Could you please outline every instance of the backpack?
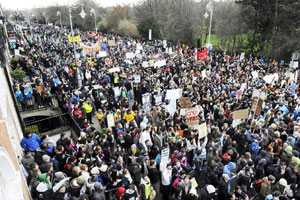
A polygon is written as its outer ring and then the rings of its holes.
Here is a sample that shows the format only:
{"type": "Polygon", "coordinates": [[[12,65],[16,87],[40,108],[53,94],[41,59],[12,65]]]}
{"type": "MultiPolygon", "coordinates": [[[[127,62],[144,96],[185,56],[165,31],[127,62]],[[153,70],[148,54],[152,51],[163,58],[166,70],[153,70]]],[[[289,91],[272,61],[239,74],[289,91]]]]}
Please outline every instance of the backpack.
{"type": "Polygon", "coordinates": [[[256,192],[260,192],[262,182],[263,183],[265,183],[267,185],[267,189],[269,187],[268,183],[262,179],[258,179],[253,185],[253,189],[254,188],[256,192]]]}
{"type": "Polygon", "coordinates": [[[174,187],[172,188],[176,188],[178,184],[179,184],[182,179],[180,176],[176,178],[172,186],[174,187]]]}

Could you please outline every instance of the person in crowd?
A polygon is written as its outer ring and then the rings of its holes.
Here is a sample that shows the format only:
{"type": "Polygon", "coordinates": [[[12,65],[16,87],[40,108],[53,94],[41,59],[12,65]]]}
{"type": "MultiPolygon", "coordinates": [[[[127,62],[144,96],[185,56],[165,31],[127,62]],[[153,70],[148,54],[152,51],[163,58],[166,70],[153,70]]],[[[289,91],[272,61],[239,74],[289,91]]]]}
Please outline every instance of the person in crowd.
{"type": "Polygon", "coordinates": [[[24,136],[24,137],[21,141],[21,147],[25,150],[31,151],[33,152],[35,151],[40,147],[41,141],[40,137],[34,133],[33,133],[30,131],[25,131],[24,136]]]}

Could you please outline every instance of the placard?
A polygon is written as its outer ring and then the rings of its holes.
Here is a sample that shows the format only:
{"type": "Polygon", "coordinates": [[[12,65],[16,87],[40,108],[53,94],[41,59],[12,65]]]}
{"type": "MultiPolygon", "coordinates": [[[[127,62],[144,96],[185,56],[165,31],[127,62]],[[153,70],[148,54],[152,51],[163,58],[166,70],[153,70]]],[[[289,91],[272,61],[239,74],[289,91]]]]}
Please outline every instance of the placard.
{"type": "Polygon", "coordinates": [[[241,119],[234,119],[232,124],[233,128],[236,128],[240,123],[241,125],[241,119]]]}
{"type": "Polygon", "coordinates": [[[170,150],[169,148],[164,148],[163,150],[162,148],[161,155],[161,161],[168,161],[169,160],[170,150]]]}
{"type": "Polygon", "coordinates": [[[179,102],[180,107],[183,109],[187,108],[191,108],[192,106],[191,100],[190,97],[180,97],[179,102]]]}
{"type": "Polygon", "coordinates": [[[134,58],[134,53],[130,52],[131,53],[126,53],[126,59],[130,59],[134,58]]]}
{"type": "Polygon", "coordinates": [[[182,116],[186,115],[186,113],[187,109],[180,109],[180,116],[182,116]]]}
{"type": "Polygon", "coordinates": [[[141,81],[141,75],[134,75],[134,80],[136,84],[140,83],[141,81]]]}
{"type": "Polygon", "coordinates": [[[233,119],[247,119],[249,115],[249,110],[248,109],[244,109],[242,110],[234,111],[233,114],[233,119]]]}
{"type": "Polygon", "coordinates": [[[154,97],[155,101],[155,105],[161,105],[162,103],[162,96],[160,93],[159,95],[155,95],[154,97]]]}
{"type": "Polygon", "coordinates": [[[278,77],[279,79],[278,74],[273,74],[271,75],[264,76],[264,78],[263,78],[265,82],[269,84],[273,81],[274,83],[274,81],[278,81],[278,77]]]}
{"type": "Polygon", "coordinates": [[[167,109],[170,114],[173,115],[176,111],[177,106],[176,101],[175,99],[171,99],[169,104],[167,105],[167,109]]]}
{"type": "Polygon", "coordinates": [[[119,97],[120,95],[120,88],[119,87],[115,87],[114,89],[114,93],[115,97],[119,97]]]}
{"type": "Polygon", "coordinates": [[[143,61],[142,66],[145,68],[149,67],[149,63],[147,61],[143,61]]]}
{"type": "Polygon", "coordinates": [[[207,122],[203,123],[202,124],[198,126],[198,138],[201,139],[207,136],[208,132],[207,134],[207,128],[206,123],[207,122]]]}
{"type": "Polygon", "coordinates": [[[136,44],[136,49],[139,50],[143,50],[143,48],[141,44],[139,43],[136,44]]]}
{"type": "Polygon", "coordinates": [[[108,46],[116,46],[115,40],[108,40],[108,46]]]}
{"type": "Polygon", "coordinates": [[[182,89],[175,89],[171,90],[167,90],[166,97],[166,99],[179,99],[181,97],[182,93],[182,89]]]}
{"type": "Polygon", "coordinates": [[[107,122],[108,128],[114,127],[115,126],[114,115],[112,114],[108,114],[107,117],[107,122]]]}
{"type": "Polygon", "coordinates": [[[101,51],[98,53],[99,57],[106,57],[107,55],[106,51],[101,51]]]}
{"type": "Polygon", "coordinates": [[[149,60],[149,64],[152,68],[154,65],[155,61],[153,60],[149,60]]]}
{"type": "Polygon", "coordinates": [[[166,60],[158,60],[160,61],[156,61],[154,64],[154,67],[161,67],[166,65],[166,60]]]}
{"type": "Polygon", "coordinates": [[[190,108],[192,109],[188,109],[186,113],[186,122],[188,125],[189,126],[199,125],[198,109],[196,108],[190,108]]]}
{"type": "Polygon", "coordinates": [[[206,70],[205,69],[201,71],[202,79],[206,78],[207,77],[206,74],[206,70]]]}
{"type": "Polygon", "coordinates": [[[151,103],[150,94],[148,93],[144,94],[142,96],[142,101],[143,105],[150,103],[151,103]]]}
{"type": "Polygon", "coordinates": [[[254,79],[258,78],[258,72],[256,71],[252,71],[254,72],[251,72],[253,79],[254,79]]]}
{"type": "Polygon", "coordinates": [[[19,56],[20,54],[20,50],[18,49],[16,49],[14,50],[15,56],[19,56]]]}
{"type": "Polygon", "coordinates": [[[110,73],[119,72],[120,72],[120,68],[118,67],[114,67],[116,68],[110,68],[109,71],[110,73]]]}
{"type": "Polygon", "coordinates": [[[93,85],[94,90],[97,90],[101,88],[101,86],[99,85],[93,85]]]}

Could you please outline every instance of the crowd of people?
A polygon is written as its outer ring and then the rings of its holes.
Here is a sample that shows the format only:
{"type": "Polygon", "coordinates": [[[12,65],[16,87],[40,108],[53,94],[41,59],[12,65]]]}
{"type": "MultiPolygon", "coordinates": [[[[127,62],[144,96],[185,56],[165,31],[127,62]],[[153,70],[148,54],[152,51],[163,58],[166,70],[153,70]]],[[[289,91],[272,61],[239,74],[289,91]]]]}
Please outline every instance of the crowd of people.
{"type": "Polygon", "coordinates": [[[64,132],[56,143],[51,142],[48,136],[26,131],[21,142],[24,153],[22,164],[25,169],[24,173],[33,199],[78,199],[103,200],[108,199],[131,200],[139,199],[144,200],[164,199],[181,200],[191,199],[212,200],[247,200],[300,199],[299,171],[300,161],[300,142],[298,130],[299,107],[298,88],[291,90],[289,85],[296,84],[298,77],[291,78],[297,71],[284,64],[252,57],[243,59],[239,54],[227,55],[211,51],[208,60],[202,61],[195,59],[194,48],[183,45],[173,46],[162,41],[147,41],[110,34],[95,35],[87,38],[88,33],[81,33],[81,42],[76,43],[78,55],[74,56],[73,45],[68,39],[69,30],[61,30],[42,25],[32,25],[29,30],[23,32],[18,38],[17,48],[21,48],[21,55],[17,63],[12,64],[12,69],[19,68],[25,71],[31,84],[15,84],[15,96],[20,105],[32,110],[34,103],[39,107],[53,104],[51,98],[56,97],[63,112],[69,112],[81,128],[81,132],[78,138],[68,138],[64,132]],[[174,99],[166,94],[177,89],[181,92],[179,96],[191,98],[191,107],[197,109],[196,125],[206,123],[207,135],[202,136],[196,126],[190,124],[178,98],[174,99]],[[84,45],[97,43],[106,53],[105,57],[81,53],[84,45]],[[253,90],[264,94],[261,109],[257,115],[252,110],[253,90]],[[249,109],[249,117],[240,120],[238,126],[232,112],[244,109],[249,109]],[[279,74],[270,82],[264,80],[266,75],[279,74]],[[117,45],[109,46],[107,41],[114,41],[117,45]],[[152,61],[164,64],[151,66],[152,61]],[[132,52],[135,56],[127,57],[132,52]]]}

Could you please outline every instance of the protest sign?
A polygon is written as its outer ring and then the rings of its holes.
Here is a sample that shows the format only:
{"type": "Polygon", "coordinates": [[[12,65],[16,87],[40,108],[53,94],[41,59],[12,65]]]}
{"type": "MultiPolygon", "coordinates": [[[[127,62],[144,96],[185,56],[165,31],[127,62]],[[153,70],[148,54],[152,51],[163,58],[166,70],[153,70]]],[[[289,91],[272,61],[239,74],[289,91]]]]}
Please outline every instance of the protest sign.
{"type": "Polygon", "coordinates": [[[179,104],[182,109],[189,108],[193,107],[192,106],[191,100],[190,97],[181,97],[179,100],[179,104]]]}
{"type": "Polygon", "coordinates": [[[299,87],[294,83],[292,83],[290,86],[291,89],[295,90],[299,87]]]}
{"type": "Polygon", "coordinates": [[[143,61],[142,66],[146,68],[147,66],[148,68],[149,64],[147,61],[143,61]]]}
{"type": "Polygon", "coordinates": [[[141,81],[141,75],[137,74],[139,75],[134,75],[134,80],[136,84],[140,83],[141,81]]]}
{"type": "Polygon", "coordinates": [[[166,65],[166,60],[158,60],[160,61],[156,61],[154,64],[154,67],[161,67],[166,65]]]}
{"type": "Polygon", "coordinates": [[[207,136],[207,129],[206,122],[201,124],[198,126],[198,138],[201,139],[207,136]]]}
{"type": "Polygon", "coordinates": [[[136,44],[136,49],[139,50],[143,50],[143,48],[141,44],[139,43],[136,44]]]}
{"type": "Polygon", "coordinates": [[[108,46],[116,46],[115,40],[108,40],[108,46]]]}
{"type": "Polygon", "coordinates": [[[130,52],[131,53],[126,53],[126,59],[130,59],[134,58],[134,53],[130,52]]]}
{"type": "Polygon", "coordinates": [[[119,97],[120,95],[120,88],[119,87],[115,87],[114,89],[114,93],[115,97],[119,97]]]}
{"type": "Polygon", "coordinates": [[[167,109],[170,114],[172,115],[176,112],[177,104],[176,103],[176,99],[171,99],[169,104],[167,105],[167,109]]]}
{"type": "Polygon", "coordinates": [[[150,103],[151,103],[150,94],[148,93],[144,94],[142,96],[142,101],[143,105],[150,103]]]}
{"type": "Polygon", "coordinates": [[[242,110],[234,111],[233,114],[233,119],[244,119],[248,118],[249,112],[249,110],[248,109],[244,109],[242,110]]]}
{"type": "Polygon", "coordinates": [[[162,148],[161,155],[161,160],[164,161],[168,161],[169,160],[170,150],[169,148],[164,148],[163,150],[162,148]]]}
{"type": "Polygon", "coordinates": [[[182,89],[175,89],[171,90],[167,90],[166,97],[166,99],[179,99],[181,97],[182,93],[182,89]]]}
{"type": "Polygon", "coordinates": [[[253,79],[254,79],[258,78],[258,72],[256,71],[252,71],[254,72],[251,72],[253,79]]]}
{"type": "Polygon", "coordinates": [[[159,95],[155,95],[154,97],[155,101],[155,105],[161,105],[162,103],[162,96],[160,93],[159,95]]]}
{"type": "Polygon", "coordinates": [[[255,109],[255,113],[256,115],[260,115],[261,110],[263,102],[263,100],[261,99],[259,99],[255,109]]]}
{"type": "Polygon", "coordinates": [[[270,84],[271,82],[278,81],[279,78],[277,73],[275,74],[264,76],[263,80],[267,83],[270,84]]]}
{"type": "Polygon", "coordinates": [[[245,56],[245,55],[244,51],[242,54],[241,52],[240,61],[244,60],[245,56]]]}
{"type": "Polygon", "coordinates": [[[19,49],[15,49],[14,52],[15,56],[19,56],[20,54],[20,50],[19,49]]]}
{"type": "Polygon", "coordinates": [[[204,70],[206,69],[202,70],[201,74],[203,79],[207,77],[206,74],[206,70],[204,70]]]}
{"type": "Polygon", "coordinates": [[[154,65],[155,61],[153,60],[149,60],[149,64],[152,68],[154,65]]]}
{"type": "Polygon", "coordinates": [[[100,89],[102,87],[99,85],[93,85],[93,88],[96,90],[100,89]]]}
{"type": "Polygon", "coordinates": [[[182,116],[186,115],[186,113],[187,109],[180,109],[180,116],[182,116]]]}
{"type": "Polygon", "coordinates": [[[38,86],[37,88],[37,92],[40,93],[41,93],[45,90],[43,90],[43,86],[38,86]]]}
{"type": "Polygon", "coordinates": [[[241,125],[241,119],[234,119],[232,124],[233,128],[236,128],[240,123],[241,125]]]}
{"type": "Polygon", "coordinates": [[[197,125],[199,124],[198,109],[196,108],[190,108],[192,109],[188,109],[186,113],[186,121],[188,125],[188,126],[192,126],[197,125]]]}
{"type": "Polygon", "coordinates": [[[109,71],[110,73],[119,72],[120,72],[120,68],[118,67],[114,67],[116,68],[110,68],[109,71]]]}
{"type": "Polygon", "coordinates": [[[107,117],[107,122],[108,128],[114,127],[115,126],[114,115],[112,114],[108,114],[107,117]]]}
{"type": "Polygon", "coordinates": [[[258,89],[254,89],[253,92],[252,98],[253,97],[254,98],[255,97],[259,97],[260,95],[260,91],[258,89]]]}
{"type": "Polygon", "coordinates": [[[99,53],[99,57],[106,57],[107,56],[106,51],[100,51],[99,53]]]}

